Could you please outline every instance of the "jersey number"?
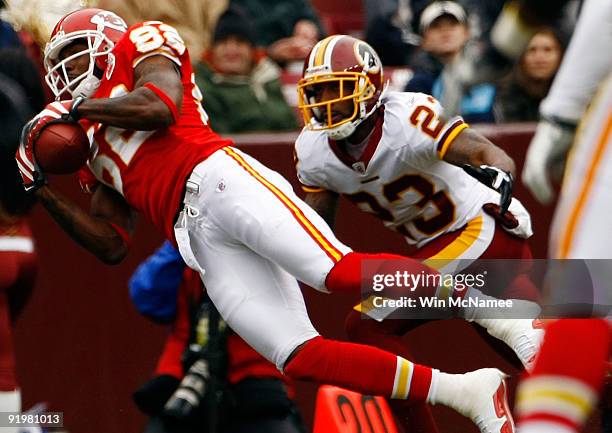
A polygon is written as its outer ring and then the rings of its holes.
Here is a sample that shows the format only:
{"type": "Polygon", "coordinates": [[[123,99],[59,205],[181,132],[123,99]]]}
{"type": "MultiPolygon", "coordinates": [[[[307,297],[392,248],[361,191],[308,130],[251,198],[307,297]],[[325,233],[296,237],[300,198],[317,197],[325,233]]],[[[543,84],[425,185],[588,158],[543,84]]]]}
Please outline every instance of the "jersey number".
{"type": "MultiPolygon", "coordinates": [[[[420,175],[410,174],[401,177],[383,186],[382,191],[385,198],[391,203],[401,200],[403,195],[412,189],[419,193],[422,198],[414,204],[421,210],[431,204],[437,209],[438,214],[429,218],[419,217],[411,221],[419,231],[426,235],[432,235],[444,229],[455,220],[455,207],[452,201],[444,191],[435,192],[435,185],[420,175]]],[[[367,204],[371,211],[384,221],[392,222],[396,220],[391,212],[380,204],[374,195],[363,191],[345,196],[356,204],[367,204]]],[[[399,226],[395,229],[403,235],[415,239],[405,226],[399,226]]]]}
{"type": "MultiPolygon", "coordinates": [[[[435,139],[438,137],[443,127],[442,123],[432,108],[431,108],[426,105],[419,105],[414,110],[410,117],[411,124],[418,127],[427,135],[435,139]]],[[[432,104],[436,102],[432,97],[427,98],[432,104]]]]}
{"type": "Polygon", "coordinates": [[[173,49],[178,56],[182,55],[185,51],[185,43],[174,28],[168,25],[155,22],[148,22],[141,27],[135,29],[130,32],[130,39],[134,44],[137,50],[142,53],[148,53],[160,49],[164,44],[173,49]]]}

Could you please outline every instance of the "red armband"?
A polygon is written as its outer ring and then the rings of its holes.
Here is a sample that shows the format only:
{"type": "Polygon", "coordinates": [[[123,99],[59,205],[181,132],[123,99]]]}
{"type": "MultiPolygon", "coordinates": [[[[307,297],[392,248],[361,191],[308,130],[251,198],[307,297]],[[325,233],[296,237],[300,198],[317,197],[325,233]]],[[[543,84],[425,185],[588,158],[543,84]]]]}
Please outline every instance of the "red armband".
{"type": "Polygon", "coordinates": [[[127,247],[130,248],[131,246],[131,237],[130,235],[125,229],[118,225],[111,222],[108,223],[117,231],[117,232],[120,236],[127,247]]]}
{"type": "Polygon", "coordinates": [[[173,117],[175,123],[177,122],[179,115],[177,107],[173,100],[162,90],[153,84],[147,81],[143,86],[153,91],[165,104],[170,110],[173,117]]]}

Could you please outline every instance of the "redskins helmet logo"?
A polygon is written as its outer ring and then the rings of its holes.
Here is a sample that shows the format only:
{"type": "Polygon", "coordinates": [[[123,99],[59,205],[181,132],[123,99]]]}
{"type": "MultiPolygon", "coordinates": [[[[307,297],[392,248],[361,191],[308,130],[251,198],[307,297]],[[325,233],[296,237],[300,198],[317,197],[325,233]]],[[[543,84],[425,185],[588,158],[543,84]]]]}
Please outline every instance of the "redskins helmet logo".
{"type": "Polygon", "coordinates": [[[97,25],[97,31],[104,31],[104,26],[124,33],[127,29],[127,25],[124,20],[117,15],[111,12],[107,11],[102,11],[91,17],[91,23],[97,25]]]}
{"type": "Polygon", "coordinates": [[[367,73],[376,73],[380,72],[381,68],[381,61],[376,53],[369,45],[362,41],[358,41],[354,46],[355,54],[357,58],[360,62],[360,65],[363,66],[363,71],[367,73]]]}

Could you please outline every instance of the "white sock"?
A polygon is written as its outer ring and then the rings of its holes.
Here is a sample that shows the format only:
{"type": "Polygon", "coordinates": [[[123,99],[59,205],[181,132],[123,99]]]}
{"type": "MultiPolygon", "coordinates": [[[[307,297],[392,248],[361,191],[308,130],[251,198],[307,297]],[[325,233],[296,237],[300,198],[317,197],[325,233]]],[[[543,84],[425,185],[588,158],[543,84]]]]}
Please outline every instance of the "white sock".
{"type": "Polygon", "coordinates": [[[450,374],[441,372],[436,369],[432,369],[432,380],[430,390],[427,398],[427,402],[433,405],[440,404],[451,408],[456,409],[462,397],[465,378],[464,374],[450,374]]]}
{"type": "MultiPolygon", "coordinates": [[[[467,306],[460,309],[459,312],[459,317],[463,318],[468,321],[475,321],[480,324],[479,320],[480,320],[479,314],[483,309],[476,306],[467,306]]],[[[487,295],[477,289],[472,287],[468,288],[464,297],[466,300],[474,298],[485,301],[492,300],[496,300],[497,298],[487,295]]]]}

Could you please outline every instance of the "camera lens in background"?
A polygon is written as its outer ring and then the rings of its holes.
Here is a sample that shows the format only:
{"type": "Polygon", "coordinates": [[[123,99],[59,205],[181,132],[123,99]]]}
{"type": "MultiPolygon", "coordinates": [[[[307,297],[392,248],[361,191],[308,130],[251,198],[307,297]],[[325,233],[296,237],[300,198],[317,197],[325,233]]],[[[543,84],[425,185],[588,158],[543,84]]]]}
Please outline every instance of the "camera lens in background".
{"type": "Polygon", "coordinates": [[[197,359],[189,369],[175,392],[167,402],[164,407],[164,417],[170,422],[180,422],[187,419],[194,414],[203,399],[206,392],[206,383],[210,377],[208,362],[204,359],[197,359]]]}

